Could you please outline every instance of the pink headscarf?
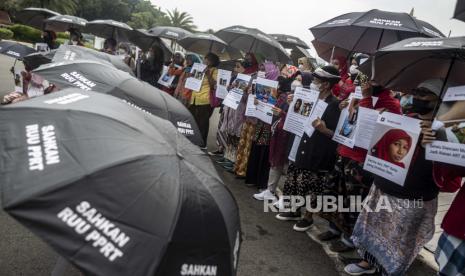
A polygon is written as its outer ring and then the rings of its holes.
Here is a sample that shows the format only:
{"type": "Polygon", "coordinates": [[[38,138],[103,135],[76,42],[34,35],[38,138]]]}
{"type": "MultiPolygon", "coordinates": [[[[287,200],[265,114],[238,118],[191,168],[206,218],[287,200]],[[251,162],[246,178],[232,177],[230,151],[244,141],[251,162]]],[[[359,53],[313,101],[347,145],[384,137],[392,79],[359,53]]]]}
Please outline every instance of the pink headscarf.
{"type": "Polygon", "coordinates": [[[273,62],[267,62],[264,62],[265,74],[266,79],[273,80],[277,80],[280,74],[279,69],[273,62]]]}

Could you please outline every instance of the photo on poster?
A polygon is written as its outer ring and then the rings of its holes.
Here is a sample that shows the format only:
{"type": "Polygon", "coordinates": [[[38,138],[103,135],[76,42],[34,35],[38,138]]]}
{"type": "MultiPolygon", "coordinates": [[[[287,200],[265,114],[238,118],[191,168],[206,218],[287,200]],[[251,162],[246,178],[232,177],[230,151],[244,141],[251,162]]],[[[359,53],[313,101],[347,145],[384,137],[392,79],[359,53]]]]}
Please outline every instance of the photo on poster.
{"type": "Polygon", "coordinates": [[[243,94],[247,92],[247,88],[249,84],[251,77],[250,75],[240,74],[238,74],[238,75],[231,85],[231,89],[230,90],[226,96],[223,102],[223,105],[231,108],[235,110],[236,110],[242,98],[243,94]]]}
{"type": "Polygon", "coordinates": [[[436,161],[462,166],[465,166],[465,86],[461,86],[459,87],[452,87],[448,89],[445,95],[436,117],[431,128],[436,132],[436,141],[426,147],[426,159],[436,161]]]}
{"type": "Polygon", "coordinates": [[[357,126],[354,137],[355,142],[355,146],[368,150],[370,146],[371,139],[376,127],[377,123],[377,119],[379,115],[379,111],[372,109],[363,107],[359,107],[357,117],[357,126]]]}
{"type": "Polygon", "coordinates": [[[278,83],[277,81],[270,80],[258,77],[256,81],[255,90],[256,99],[262,102],[271,104],[275,104],[277,99],[278,93],[277,91],[278,83]]]}
{"type": "Polygon", "coordinates": [[[205,71],[207,67],[205,64],[198,63],[194,63],[190,72],[191,76],[191,77],[187,78],[187,79],[185,83],[185,88],[189,89],[195,92],[199,92],[201,88],[202,83],[205,76],[205,71]]]}
{"type": "Polygon", "coordinates": [[[229,91],[228,92],[228,87],[231,80],[232,72],[230,71],[220,69],[218,70],[217,85],[215,95],[218,98],[224,99],[227,95],[229,91]]]}
{"type": "Polygon", "coordinates": [[[290,105],[287,113],[285,123],[283,129],[296,135],[303,136],[304,129],[304,125],[308,122],[310,116],[314,110],[318,100],[319,92],[314,90],[306,89],[301,87],[297,87],[294,94],[293,99],[290,105]]]}
{"type": "Polygon", "coordinates": [[[371,140],[368,152],[364,165],[364,169],[389,180],[399,185],[403,186],[406,177],[409,169],[410,165],[421,130],[420,125],[420,120],[387,112],[383,112],[378,117],[377,124],[371,140]]]}
{"type": "Polygon", "coordinates": [[[358,122],[359,105],[359,101],[356,97],[355,93],[351,93],[348,99],[348,106],[344,108],[341,112],[337,126],[334,133],[333,140],[348,147],[353,148],[355,144],[355,134],[357,130],[358,122]]]}
{"type": "Polygon", "coordinates": [[[169,69],[167,66],[163,66],[163,69],[162,74],[158,81],[159,84],[168,88],[171,87],[172,84],[174,80],[175,76],[170,76],[168,72],[168,68],[169,69]]]}

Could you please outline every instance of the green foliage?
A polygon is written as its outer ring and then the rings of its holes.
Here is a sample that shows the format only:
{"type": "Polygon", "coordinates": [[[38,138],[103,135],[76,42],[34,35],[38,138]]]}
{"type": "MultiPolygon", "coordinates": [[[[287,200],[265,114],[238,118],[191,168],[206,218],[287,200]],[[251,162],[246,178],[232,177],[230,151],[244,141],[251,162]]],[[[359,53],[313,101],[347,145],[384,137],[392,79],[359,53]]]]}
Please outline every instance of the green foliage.
{"type": "Polygon", "coordinates": [[[42,40],[41,36],[42,32],[34,28],[24,25],[18,24],[14,24],[16,25],[9,26],[8,29],[9,29],[14,33],[13,38],[14,40],[26,42],[33,43],[41,42],[42,40]]]}
{"type": "Polygon", "coordinates": [[[57,34],[56,32],[57,38],[58,39],[62,39],[69,40],[70,36],[71,35],[67,32],[58,32],[57,34]]]}
{"type": "Polygon", "coordinates": [[[136,29],[141,29],[139,28],[148,29],[157,25],[166,25],[169,20],[167,16],[161,9],[154,6],[149,1],[141,1],[134,6],[133,12],[131,15],[131,19],[127,24],[136,29]]]}
{"type": "Polygon", "coordinates": [[[9,39],[13,38],[14,34],[11,30],[4,28],[0,28],[0,39],[9,39]]]}
{"type": "Polygon", "coordinates": [[[197,27],[194,23],[193,18],[190,14],[186,12],[181,12],[176,7],[173,11],[168,11],[169,24],[168,25],[170,26],[179,27],[189,31],[194,32],[196,31],[197,27]]]}

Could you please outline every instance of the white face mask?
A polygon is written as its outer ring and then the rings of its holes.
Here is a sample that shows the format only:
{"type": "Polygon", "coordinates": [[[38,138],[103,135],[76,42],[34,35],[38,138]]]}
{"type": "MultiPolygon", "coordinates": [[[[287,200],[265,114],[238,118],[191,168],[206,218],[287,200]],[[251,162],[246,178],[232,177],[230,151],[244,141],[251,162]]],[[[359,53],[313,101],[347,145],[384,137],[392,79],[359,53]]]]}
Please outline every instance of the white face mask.
{"type": "Polygon", "coordinates": [[[358,70],[358,66],[356,65],[351,65],[349,70],[350,72],[350,74],[354,75],[359,73],[360,71],[358,70]]]}
{"type": "Polygon", "coordinates": [[[313,90],[320,92],[321,86],[321,84],[315,84],[313,81],[310,85],[310,89],[313,90]]]}
{"type": "Polygon", "coordinates": [[[305,69],[303,64],[299,64],[298,69],[300,70],[304,70],[305,69]]]}

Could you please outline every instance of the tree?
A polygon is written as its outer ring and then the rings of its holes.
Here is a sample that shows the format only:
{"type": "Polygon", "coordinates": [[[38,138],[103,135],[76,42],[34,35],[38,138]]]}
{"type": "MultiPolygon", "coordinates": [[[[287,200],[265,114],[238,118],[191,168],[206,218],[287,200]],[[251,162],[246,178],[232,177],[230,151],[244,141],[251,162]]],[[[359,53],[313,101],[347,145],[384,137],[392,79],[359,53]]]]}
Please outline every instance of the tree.
{"type": "Polygon", "coordinates": [[[158,7],[153,6],[149,1],[141,1],[135,6],[131,15],[131,19],[128,23],[132,28],[139,29],[139,28],[148,29],[153,27],[157,25],[165,25],[169,20],[166,14],[158,7]]]}
{"type": "Polygon", "coordinates": [[[76,13],[78,1],[76,0],[24,0],[20,2],[20,6],[23,8],[30,7],[36,7],[45,8],[64,14],[74,15],[76,13]]]}
{"type": "Polygon", "coordinates": [[[196,31],[197,27],[194,23],[193,17],[190,14],[186,12],[180,12],[176,7],[175,9],[171,11],[167,11],[169,21],[167,22],[169,26],[179,27],[189,31],[194,32],[196,31]]]}

